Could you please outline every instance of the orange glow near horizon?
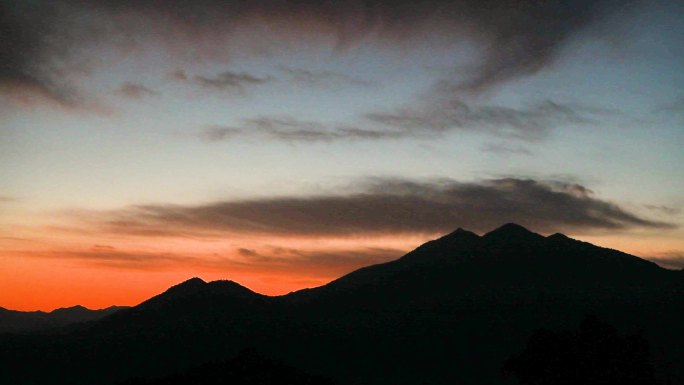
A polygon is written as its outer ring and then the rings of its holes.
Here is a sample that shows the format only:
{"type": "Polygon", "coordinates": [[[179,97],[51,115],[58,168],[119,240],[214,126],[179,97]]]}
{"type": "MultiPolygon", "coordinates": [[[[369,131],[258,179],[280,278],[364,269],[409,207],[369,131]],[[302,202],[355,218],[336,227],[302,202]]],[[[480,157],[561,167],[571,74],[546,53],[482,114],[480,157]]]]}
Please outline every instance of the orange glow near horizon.
{"type": "Polygon", "coordinates": [[[160,293],[172,286],[193,277],[199,277],[206,281],[230,279],[259,293],[269,295],[279,295],[303,288],[323,285],[337,276],[309,275],[295,273],[273,273],[256,271],[234,272],[229,271],[221,272],[187,266],[179,266],[168,271],[156,271],[121,269],[91,266],[71,266],[60,263],[46,267],[44,261],[36,259],[26,259],[18,262],[4,263],[0,277],[0,306],[11,310],[30,311],[50,311],[57,308],[81,305],[91,309],[102,309],[113,305],[132,306],[160,293]]]}
{"type": "MultiPolygon", "coordinates": [[[[248,238],[226,241],[212,240],[162,239],[122,239],[79,249],[74,246],[83,243],[84,239],[58,237],[29,244],[20,240],[4,240],[0,255],[0,307],[23,311],[50,311],[57,308],[81,305],[91,309],[105,308],[113,305],[133,306],[189,278],[199,277],[206,281],[227,279],[234,281],[256,292],[267,295],[281,295],[292,291],[323,285],[360,267],[395,259],[426,241],[437,237],[432,235],[398,236],[387,235],[379,238],[355,237],[337,239],[317,238],[248,238]]],[[[621,236],[588,235],[574,237],[588,242],[656,260],[658,252],[684,249],[684,244],[681,240],[621,236]]]]}
{"type": "Polygon", "coordinates": [[[422,241],[413,238],[379,238],[371,242],[365,238],[342,239],[300,239],[274,238],[278,247],[259,239],[230,241],[174,239],[154,240],[127,239],[78,248],[78,244],[93,244],[77,237],[61,239],[55,238],[28,244],[22,241],[5,240],[0,251],[0,307],[23,311],[49,311],[59,308],[81,305],[91,309],[105,308],[113,305],[132,306],[164,291],[169,287],[193,277],[199,277],[206,281],[221,280],[232,280],[256,292],[267,295],[280,295],[305,288],[320,286],[360,267],[397,258],[422,241]]]}

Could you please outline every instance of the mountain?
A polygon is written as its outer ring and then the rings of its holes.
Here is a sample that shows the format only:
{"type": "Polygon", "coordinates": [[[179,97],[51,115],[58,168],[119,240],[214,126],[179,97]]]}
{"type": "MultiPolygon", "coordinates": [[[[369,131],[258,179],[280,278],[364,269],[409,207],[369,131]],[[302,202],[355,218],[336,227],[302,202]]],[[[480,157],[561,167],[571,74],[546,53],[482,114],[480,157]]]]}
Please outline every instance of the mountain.
{"type": "Polygon", "coordinates": [[[36,311],[30,312],[16,311],[10,310],[0,307],[0,333],[7,333],[30,332],[61,327],[77,323],[97,320],[112,314],[127,307],[113,306],[105,309],[95,310],[91,310],[81,306],[56,309],[51,312],[36,311]]]}
{"type": "Polygon", "coordinates": [[[195,277],[143,303],[65,333],[0,337],[0,384],[115,384],[134,378],[162,378],[210,362],[229,361],[246,348],[253,348],[265,356],[313,375],[328,377],[341,384],[504,384],[507,380],[499,374],[505,360],[523,349],[535,329],[561,330],[574,328],[588,314],[594,314],[627,333],[640,330],[654,351],[655,366],[675,383],[684,383],[684,365],[679,351],[684,344],[684,277],[680,271],[667,270],[635,256],[575,240],[561,234],[543,236],[511,223],[481,236],[462,229],[428,242],[395,261],[359,269],[326,285],[275,297],[263,296],[230,281],[205,282],[195,277]]]}
{"type": "Polygon", "coordinates": [[[135,379],[125,382],[125,385],[186,385],[191,384],[214,385],[222,385],[226,384],[239,385],[335,385],[332,381],[319,376],[313,376],[291,367],[263,356],[252,350],[241,351],[236,357],[226,361],[208,363],[191,369],[185,372],[154,379],[135,379]]]}

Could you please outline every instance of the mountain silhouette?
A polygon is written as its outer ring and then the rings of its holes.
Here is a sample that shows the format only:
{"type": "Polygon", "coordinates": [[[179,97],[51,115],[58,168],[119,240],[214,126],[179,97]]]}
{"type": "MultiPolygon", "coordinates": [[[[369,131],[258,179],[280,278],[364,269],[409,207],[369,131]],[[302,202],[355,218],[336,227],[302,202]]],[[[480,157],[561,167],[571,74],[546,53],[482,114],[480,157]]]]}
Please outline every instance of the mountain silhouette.
{"type": "Polygon", "coordinates": [[[543,329],[536,330],[532,335],[524,351],[507,359],[502,368],[502,374],[515,376],[521,385],[609,385],[613,384],[630,385],[655,385],[667,383],[656,378],[654,369],[649,358],[649,345],[639,333],[622,337],[613,326],[601,321],[595,316],[589,315],[581,324],[579,330],[573,332],[565,331],[556,332],[543,329]]]}
{"type": "Polygon", "coordinates": [[[36,311],[30,312],[16,311],[10,310],[0,307],[0,333],[8,333],[31,332],[54,328],[58,328],[77,323],[96,320],[112,314],[127,307],[116,306],[112,306],[105,309],[95,310],[91,310],[79,305],[78,306],[57,309],[50,312],[36,311]]]}
{"type": "Polygon", "coordinates": [[[191,384],[214,385],[222,385],[226,384],[239,385],[334,385],[334,381],[318,376],[313,376],[291,367],[265,357],[250,348],[240,352],[236,357],[226,361],[208,363],[191,369],[184,372],[154,379],[137,379],[126,381],[123,385],[186,385],[191,384]]]}
{"type": "Polygon", "coordinates": [[[0,384],[117,384],[133,378],[160,378],[211,362],[228,362],[246,348],[255,348],[261,355],[311,374],[330,378],[341,384],[505,384],[499,370],[506,359],[524,348],[533,329],[563,330],[576,326],[588,313],[596,314],[623,332],[641,331],[654,351],[655,366],[672,380],[683,379],[684,369],[679,350],[684,344],[684,277],[681,271],[666,270],[653,263],[619,251],[602,248],[558,234],[545,237],[514,224],[507,224],[482,236],[460,229],[423,245],[394,261],[362,268],[318,288],[302,290],[274,298],[255,293],[231,281],[206,282],[194,277],[141,304],[64,333],[0,337],[0,384]]]}

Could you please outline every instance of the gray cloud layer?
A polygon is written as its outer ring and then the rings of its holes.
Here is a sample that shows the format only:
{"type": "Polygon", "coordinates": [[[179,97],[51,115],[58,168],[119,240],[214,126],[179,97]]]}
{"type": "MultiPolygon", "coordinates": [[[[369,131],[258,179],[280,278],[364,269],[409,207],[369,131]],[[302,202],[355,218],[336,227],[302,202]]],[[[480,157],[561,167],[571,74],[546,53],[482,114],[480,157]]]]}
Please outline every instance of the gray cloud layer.
{"type": "Polygon", "coordinates": [[[225,71],[212,77],[204,76],[194,76],[193,81],[203,87],[221,90],[243,92],[245,91],[247,87],[265,84],[274,80],[272,77],[257,77],[248,73],[242,72],[225,71]]]}
{"type": "Polygon", "coordinates": [[[364,248],[336,250],[331,249],[305,250],[292,248],[268,247],[257,249],[239,248],[229,255],[208,255],[191,256],[167,252],[124,251],[107,245],[96,245],[88,250],[68,250],[41,252],[24,252],[20,255],[37,258],[70,259],[93,265],[122,269],[159,271],[168,269],[193,267],[213,270],[250,271],[282,273],[295,271],[301,275],[310,274],[314,276],[334,276],[343,274],[358,268],[395,259],[403,255],[406,251],[394,249],[368,247],[364,248]]]}
{"type": "Polygon", "coordinates": [[[679,270],[684,269],[684,251],[672,251],[670,252],[662,253],[656,256],[649,258],[651,261],[655,262],[661,266],[670,269],[674,269],[679,270]]]}
{"type": "Polygon", "coordinates": [[[585,124],[591,122],[586,111],[550,101],[545,102],[521,108],[515,108],[492,105],[470,105],[459,99],[452,96],[448,97],[433,96],[431,99],[417,105],[388,112],[376,112],[367,114],[366,118],[374,122],[395,128],[399,127],[412,132],[433,132],[440,133],[454,130],[479,132],[526,140],[538,140],[546,136],[551,129],[558,126],[572,123],[585,124]]]}
{"type": "Polygon", "coordinates": [[[373,234],[414,233],[432,234],[448,232],[459,226],[478,231],[489,230],[507,222],[516,222],[541,232],[569,231],[588,232],[598,229],[667,228],[673,225],[640,217],[613,203],[595,197],[591,191],[582,185],[509,178],[473,183],[447,181],[427,183],[401,180],[377,180],[363,185],[359,191],[345,195],[335,194],[304,197],[276,197],[268,199],[217,202],[194,206],[170,205],[142,205],[116,211],[88,214],[89,219],[96,218],[94,226],[102,231],[147,236],[212,236],[231,232],[302,236],[341,236],[373,234]]]}
{"type": "Polygon", "coordinates": [[[405,130],[369,129],[346,126],[327,125],[320,122],[306,121],[287,116],[262,116],[245,120],[240,127],[235,127],[215,125],[208,126],[199,133],[199,137],[212,143],[230,139],[240,135],[256,136],[267,139],[291,142],[327,142],[345,140],[369,140],[394,139],[418,135],[405,130]]]}
{"type": "MultiPolygon", "coordinates": [[[[213,142],[230,139],[240,135],[260,136],[268,139],[295,142],[325,142],[345,140],[374,140],[412,138],[431,138],[457,131],[497,136],[498,138],[515,139],[529,142],[544,139],[552,129],[570,124],[593,124],[597,112],[583,106],[563,104],[551,101],[519,108],[506,107],[493,105],[472,105],[458,99],[434,95],[416,105],[387,112],[377,112],[367,113],[352,125],[326,124],[321,122],[301,120],[291,116],[260,116],[244,120],[238,127],[214,125],[207,127],[199,134],[201,138],[213,142]]],[[[491,151],[502,152],[503,146],[485,149],[491,151]]],[[[513,153],[512,147],[508,146],[509,153],[513,153]]],[[[518,148],[518,153],[525,151],[518,148]]]]}
{"type": "MultiPolygon", "coordinates": [[[[625,8],[632,1],[600,0],[557,1],[551,0],[432,0],[417,2],[401,2],[386,0],[312,1],[293,1],[279,0],[251,1],[244,0],[150,1],[104,0],[87,2],[80,0],[22,1],[0,0],[0,89],[11,92],[18,90],[35,92],[61,103],[71,103],[75,99],[68,86],[60,83],[65,71],[69,71],[76,61],[71,55],[80,47],[92,42],[125,46],[140,39],[185,33],[190,40],[195,39],[199,46],[212,43],[213,37],[230,35],[236,28],[246,25],[275,26],[277,31],[290,31],[293,37],[325,35],[335,37],[340,47],[368,37],[390,44],[412,44],[428,36],[437,35],[456,40],[475,40],[482,49],[482,60],[476,72],[460,85],[465,90],[481,90],[517,77],[532,74],[553,62],[566,42],[589,25],[625,8]]],[[[220,44],[213,51],[222,50],[220,44]]],[[[290,36],[277,36],[286,39],[290,36]]]]}
{"type": "Polygon", "coordinates": [[[312,86],[333,86],[348,85],[366,87],[374,84],[372,81],[332,71],[313,71],[305,69],[284,66],[280,66],[279,69],[285,76],[296,83],[312,86]]]}
{"type": "Polygon", "coordinates": [[[303,250],[291,248],[272,247],[265,250],[258,250],[243,248],[238,249],[238,254],[244,258],[242,264],[246,265],[261,266],[266,270],[288,272],[294,269],[301,273],[309,272],[330,275],[351,271],[356,268],[384,262],[397,258],[403,255],[406,251],[395,249],[369,247],[365,248],[340,250],[303,250]]]}
{"type": "Polygon", "coordinates": [[[155,96],[160,96],[160,93],[140,83],[126,82],[119,87],[116,92],[119,96],[130,99],[138,100],[142,99],[146,97],[155,96]]]}

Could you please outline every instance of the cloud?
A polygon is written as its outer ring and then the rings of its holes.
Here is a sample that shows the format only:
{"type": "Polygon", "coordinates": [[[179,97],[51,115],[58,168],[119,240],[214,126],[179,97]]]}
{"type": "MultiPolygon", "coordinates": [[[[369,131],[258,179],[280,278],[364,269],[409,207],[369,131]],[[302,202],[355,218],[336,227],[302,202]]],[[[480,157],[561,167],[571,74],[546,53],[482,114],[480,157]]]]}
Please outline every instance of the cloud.
{"type": "Polygon", "coordinates": [[[37,48],[34,44],[42,35],[46,34],[45,24],[40,23],[31,28],[27,19],[39,20],[45,17],[34,11],[28,17],[18,6],[4,0],[0,4],[0,55],[0,90],[4,93],[14,93],[22,89],[42,95],[52,99],[62,101],[62,97],[56,90],[54,85],[44,79],[40,79],[38,75],[31,70],[31,61],[34,56],[38,56],[37,48]]]}
{"type": "Polygon", "coordinates": [[[119,87],[116,92],[120,96],[126,98],[138,100],[148,97],[160,96],[159,92],[151,89],[140,83],[126,82],[119,87]]]}
{"type": "MultiPolygon", "coordinates": [[[[248,42],[225,45],[235,34],[248,28],[257,28],[260,33],[244,33],[254,40],[261,37],[266,41],[309,38],[313,41],[331,43],[339,49],[368,40],[392,46],[415,46],[434,36],[456,42],[465,40],[475,42],[480,50],[481,61],[472,67],[478,68],[459,85],[463,89],[474,91],[486,89],[518,77],[530,75],[554,63],[566,43],[590,26],[617,12],[623,12],[634,1],[600,0],[580,0],[571,2],[522,0],[430,0],[418,2],[400,2],[385,0],[332,2],[328,1],[304,1],[294,2],[282,0],[249,1],[245,0],[154,1],[106,0],[87,2],[76,0],[55,0],[19,1],[1,0],[0,5],[0,90],[5,93],[31,92],[60,103],[73,103],[74,98],[65,75],[83,60],[97,62],[88,47],[129,48],[147,42],[164,42],[156,46],[172,56],[193,55],[206,50],[208,57],[223,55],[228,51],[261,52],[248,42]]],[[[216,78],[204,78],[208,86],[233,87],[235,80],[229,75],[216,78]]]]}
{"type": "Polygon", "coordinates": [[[306,249],[286,248],[269,246],[255,249],[239,248],[231,252],[220,255],[215,254],[207,255],[203,254],[191,255],[168,252],[158,252],[119,250],[109,245],[95,245],[88,250],[25,251],[20,253],[27,257],[69,260],[73,260],[81,263],[103,267],[132,270],[156,271],[189,268],[219,271],[272,273],[290,273],[295,270],[298,275],[307,275],[319,277],[335,277],[349,272],[358,268],[399,258],[407,251],[373,247],[364,247],[356,249],[306,249]]]}
{"type": "Polygon", "coordinates": [[[302,120],[287,116],[263,116],[244,120],[245,129],[244,131],[265,136],[273,139],[289,141],[302,141],[306,142],[363,139],[392,139],[407,136],[408,133],[399,131],[364,129],[362,128],[328,125],[318,122],[302,120]]]}
{"type": "Polygon", "coordinates": [[[23,103],[46,102],[66,109],[87,108],[102,108],[85,101],[78,89],[70,80],[69,75],[83,70],[84,63],[72,62],[66,58],[75,50],[74,46],[92,41],[94,34],[83,33],[78,35],[75,31],[83,29],[67,12],[66,2],[54,1],[18,2],[6,0],[0,0],[0,95],[23,103]]]}
{"type": "Polygon", "coordinates": [[[489,143],[482,147],[482,151],[494,154],[501,155],[530,155],[533,153],[528,149],[521,146],[512,146],[506,143],[503,142],[499,143],[489,143]]]}
{"type": "Polygon", "coordinates": [[[548,100],[540,103],[518,108],[502,106],[469,104],[450,93],[436,92],[414,106],[400,108],[385,112],[373,112],[365,115],[368,120],[390,127],[399,128],[416,133],[426,133],[439,134],[454,131],[481,133],[528,141],[537,141],[545,138],[552,128],[569,124],[587,124],[592,122],[592,112],[577,106],[572,106],[548,100]]]}
{"type": "Polygon", "coordinates": [[[286,272],[294,270],[303,273],[315,273],[335,276],[339,274],[343,274],[358,268],[374,264],[386,262],[401,257],[407,251],[397,249],[369,247],[354,249],[333,249],[327,250],[323,249],[311,250],[276,247],[269,247],[264,250],[241,248],[236,251],[243,258],[240,263],[253,266],[258,266],[269,271],[278,272],[286,272]]]}
{"type": "Polygon", "coordinates": [[[354,86],[367,87],[374,84],[372,81],[332,71],[314,71],[305,69],[280,66],[279,70],[289,78],[293,82],[305,85],[314,86],[333,86],[350,85],[354,86]]]}
{"type": "Polygon", "coordinates": [[[648,259],[652,261],[665,268],[679,270],[684,269],[684,251],[672,251],[668,252],[662,253],[656,255],[649,258],[648,259]]]}
{"type": "Polygon", "coordinates": [[[243,72],[238,72],[226,71],[212,77],[200,76],[194,76],[193,81],[197,84],[203,87],[220,90],[243,92],[249,87],[265,84],[274,80],[272,76],[259,77],[243,72]]]}
{"type": "Polygon", "coordinates": [[[217,142],[222,141],[243,133],[243,130],[236,128],[223,126],[213,125],[207,127],[199,133],[200,138],[205,140],[209,142],[217,142]]]}
{"type": "MultiPolygon", "coordinates": [[[[264,115],[242,120],[238,127],[213,125],[207,127],[198,134],[201,138],[214,142],[231,139],[238,135],[259,136],[267,139],[294,142],[327,142],[345,140],[381,140],[411,138],[435,138],[457,131],[474,133],[525,141],[538,141],[544,139],[553,128],[568,124],[593,124],[595,111],[581,106],[565,104],[549,101],[521,108],[486,105],[471,105],[457,99],[446,100],[436,99],[411,107],[398,109],[388,112],[373,112],[365,114],[356,122],[349,124],[333,124],[301,119],[286,115],[264,115]]],[[[503,144],[493,144],[485,147],[484,151],[495,152],[500,154],[509,153],[526,154],[530,152],[522,147],[503,144]]]]}
{"type": "Polygon", "coordinates": [[[663,215],[674,216],[678,215],[683,211],[679,208],[662,205],[645,205],[646,208],[659,214],[663,215]]]}
{"type": "Polygon", "coordinates": [[[143,236],[165,236],[220,237],[233,233],[259,234],[273,236],[306,236],[341,237],[363,235],[404,234],[436,234],[449,232],[459,226],[476,231],[486,231],[508,222],[516,222],[541,232],[571,231],[577,233],[606,229],[615,230],[634,228],[672,228],[672,224],[643,218],[609,201],[597,198],[592,191],[578,184],[538,181],[527,179],[504,178],[475,182],[461,182],[450,180],[427,182],[393,179],[378,179],[361,183],[355,191],[344,194],[325,194],[300,197],[288,196],[246,200],[222,201],[198,205],[180,205],[160,204],[140,205],[107,212],[91,212],[81,215],[89,228],[109,233],[143,236]]]}
{"type": "Polygon", "coordinates": [[[197,264],[201,264],[204,259],[167,252],[157,252],[137,251],[119,250],[111,246],[96,245],[91,248],[84,250],[68,249],[49,251],[32,251],[14,252],[25,257],[42,258],[60,260],[73,260],[78,262],[96,266],[112,268],[138,270],[151,270],[149,271],[168,269],[181,266],[185,266],[197,264]]]}
{"type": "Polygon", "coordinates": [[[330,125],[319,122],[302,120],[289,116],[261,116],[249,119],[243,119],[241,127],[211,125],[199,132],[199,137],[210,142],[217,142],[234,138],[239,135],[255,136],[267,139],[291,142],[327,142],[345,140],[372,140],[393,139],[414,136],[412,133],[402,130],[370,129],[346,126],[330,125]]]}

